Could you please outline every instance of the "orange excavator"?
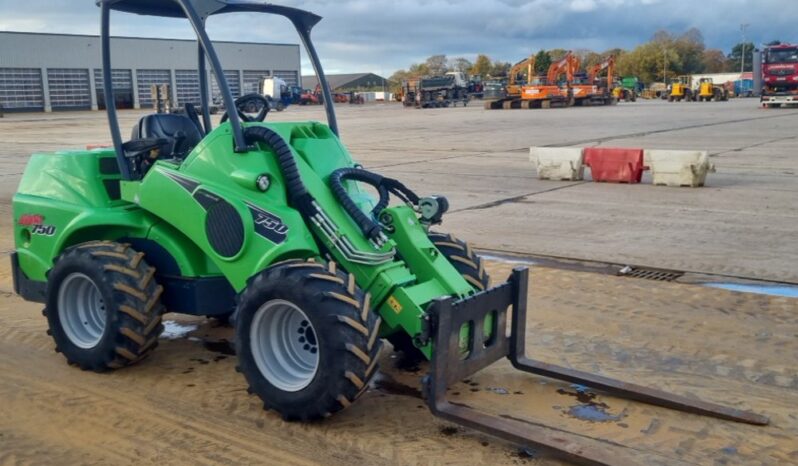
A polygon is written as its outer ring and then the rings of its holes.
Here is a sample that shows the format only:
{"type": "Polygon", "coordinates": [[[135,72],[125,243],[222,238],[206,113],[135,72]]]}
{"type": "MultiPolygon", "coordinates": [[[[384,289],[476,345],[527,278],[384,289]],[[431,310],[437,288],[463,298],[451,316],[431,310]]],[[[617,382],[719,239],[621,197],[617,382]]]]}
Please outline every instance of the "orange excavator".
{"type": "Polygon", "coordinates": [[[503,94],[500,98],[496,99],[486,100],[483,107],[488,110],[493,109],[503,109],[520,108],[522,82],[528,83],[534,75],[535,56],[533,55],[513,65],[508,74],[508,81],[503,94]],[[526,80],[519,79],[519,75],[526,72],[526,80]]]}
{"type": "Polygon", "coordinates": [[[573,96],[571,88],[575,73],[578,68],[578,59],[569,51],[563,58],[554,63],[549,67],[545,81],[534,83],[530,83],[522,87],[521,91],[521,108],[549,108],[557,106],[563,107],[573,105],[573,96]],[[563,88],[557,83],[563,74],[566,78],[565,85],[563,88]]]}
{"type": "MultiPolygon", "coordinates": [[[[613,79],[615,72],[615,59],[614,55],[610,55],[603,61],[593,66],[588,70],[586,80],[582,80],[576,79],[572,85],[572,89],[575,105],[587,106],[596,105],[611,105],[617,103],[617,99],[613,95],[612,91],[613,79]],[[606,70],[606,77],[600,77],[600,74],[606,70]]],[[[579,58],[574,56],[575,68],[578,69],[579,65],[579,58]]]]}

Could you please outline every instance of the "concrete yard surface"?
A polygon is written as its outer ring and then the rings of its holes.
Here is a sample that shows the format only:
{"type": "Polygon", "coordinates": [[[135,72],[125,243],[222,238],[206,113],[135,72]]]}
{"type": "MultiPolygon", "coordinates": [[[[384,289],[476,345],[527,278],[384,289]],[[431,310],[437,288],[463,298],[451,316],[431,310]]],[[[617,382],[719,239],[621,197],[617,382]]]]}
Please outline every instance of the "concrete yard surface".
{"type": "MultiPolygon", "coordinates": [[[[798,285],[798,109],[760,109],[756,100],[742,99],[727,102],[693,103],[641,101],[608,107],[485,111],[478,101],[466,108],[406,109],[397,104],[337,105],[342,140],[356,159],[367,168],[401,180],[420,194],[446,194],[452,207],[437,230],[454,233],[485,252],[494,284],[503,281],[517,264],[531,265],[526,342],[528,357],[759,413],[771,418],[768,426],[752,426],[659,408],[519,372],[503,361],[450,388],[449,399],[500,416],[508,416],[578,436],[591,448],[633,456],[645,465],[798,465],[798,299],[732,291],[678,282],[663,282],[598,273],[625,264],[673,270],[718,282],[798,285]],[[716,167],[703,188],[653,187],[648,174],[636,185],[538,180],[527,150],[531,146],[632,146],[648,148],[708,150],[716,167]]],[[[506,442],[433,418],[421,397],[421,379],[429,366],[405,367],[386,342],[379,372],[359,402],[329,419],[309,424],[287,423],[247,392],[245,379],[234,371],[233,330],[214,320],[171,314],[165,316],[167,330],[153,354],[133,367],[102,375],[78,370],[56,353],[39,304],[27,303],[13,294],[8,256],[13,249],[11,199],[30,153],[109,142],[104,112],[67,112],[47,114],[8,114],[0,120],[0,351],[0,465],[35,464],[498,464],[565,464],[548,452],[506,442]]],[[[320,107],[293,107],[267,117],[275,121],[324,119],[320,107]]],[[[143,111],[120,111],[122,133],[126,136],[143,111]]]]}
{"type": "MultiPolygon", "coordinates": [[[[798,283],[798,248],[794,247],[798,223],[798,132],[798,109],[762,109],[754,99],[740,99],[727,102],[687,103],[644,101],[601,107],[540,110],[483,110],[478,101],[467,107],[420,110],[406,109],[397,104],[337,105],[342,142],[365,167],[401,180],[420,193],[438,193],[448,196],[452,208],[442,226],[479,247],[521,253],[655,267],[721,275],[728,277],[798,283]],[[640,185],[538,180],[527,150],[531,146],[607,146],[707,150],[718,172],[709,174],[705,188],[671,188],[651,185],[648,173],[640,185]]],[[[103,111],[45,114],[10,114],[0,121],[0,208],[11,198],[28,155],[33,151],[83,147],[87,144],[110,141],[103,111]]],[[[292,106],[287,111],[269,113],[268,120],[325,120],[321,108],[292,106]]],[[[144,111],[121,111],[123,136],[144,111]]]]}

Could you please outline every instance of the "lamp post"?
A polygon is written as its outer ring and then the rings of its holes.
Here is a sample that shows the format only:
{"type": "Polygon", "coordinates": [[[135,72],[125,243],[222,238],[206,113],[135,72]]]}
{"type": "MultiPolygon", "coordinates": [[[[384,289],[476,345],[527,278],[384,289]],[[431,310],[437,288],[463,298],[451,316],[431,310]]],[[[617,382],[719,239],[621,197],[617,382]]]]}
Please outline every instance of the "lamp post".
{"type": "Polygon", "coordinates": [[[744,72],[745,55],[746,41],[746,29],[750,26],[748,25],[750,24],[746,23],[740,25],[740,29],[742,34],[742,42],[741,65],[741,76],[744,72]]]}

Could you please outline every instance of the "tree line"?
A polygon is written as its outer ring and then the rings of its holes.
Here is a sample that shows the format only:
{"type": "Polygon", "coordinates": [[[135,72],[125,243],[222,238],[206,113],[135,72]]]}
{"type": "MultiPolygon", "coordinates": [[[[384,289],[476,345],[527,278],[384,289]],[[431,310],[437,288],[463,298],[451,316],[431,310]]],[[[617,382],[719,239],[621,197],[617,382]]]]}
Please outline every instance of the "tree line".
{"type": "MultiPolygon", "coordinates": [[[[611,54],[615,56],[617,73],[621,76],[636,76],[644,82],[649,83],[673,78],[678,75],[704,73],[739,72],[744,62],[744,71],[751,71],[754,46],[752,42],[738,43],[727,54],[719,49],[706,47],[700,29],[692,28],[681,34],[676,34],[663,30],[656,32],[649,41],[630,50],[615,48],[601,52],[584,49],[572,50],[581,59],[583,71],[601,62],[611,54]]],[[[392,75],[390,80],[398,83],[406,79],[444,74],[449,71],[460,71],[486,79],[505,77],[512,66],[511,63],[495,60],[484,54],[479,54],[473,62],[464,57],[449,58],[445,55],[434,55],[421,63],[414,63],[406,70],[399,70],[392,75]]],[[[563,49],[553,49],[536,52],[535,72],[541,74],[546,72],[550,64],[562,58],[568,51],[563,49]]]]}

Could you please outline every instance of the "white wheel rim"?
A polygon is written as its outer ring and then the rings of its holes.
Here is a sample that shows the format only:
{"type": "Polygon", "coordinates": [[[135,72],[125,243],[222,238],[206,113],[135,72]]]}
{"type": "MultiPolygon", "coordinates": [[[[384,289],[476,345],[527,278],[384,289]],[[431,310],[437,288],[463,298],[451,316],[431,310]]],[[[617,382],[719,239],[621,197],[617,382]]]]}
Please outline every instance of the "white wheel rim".
{"type": "Polygon", "coordinates": [[[313,381],[318,370],[319,362],[319,348],[316,331],[307,316],[299,307],[287,301],[278,299],[266,302],[255,313],[250,329],[250,349],[258,369],[268,382],[283,391],[294,392],[304,389],[313,381]]]}
{"type": "Polygon", "coordinates": [[[81,273],[72,273],[63,280],[59,288],[57,300],[59,321],[68,339],[76,346],[83,349],[91,349],[99,343],[105,331],[107,316],[107,310],[99,289],[92,279],[81,273]]]}

